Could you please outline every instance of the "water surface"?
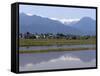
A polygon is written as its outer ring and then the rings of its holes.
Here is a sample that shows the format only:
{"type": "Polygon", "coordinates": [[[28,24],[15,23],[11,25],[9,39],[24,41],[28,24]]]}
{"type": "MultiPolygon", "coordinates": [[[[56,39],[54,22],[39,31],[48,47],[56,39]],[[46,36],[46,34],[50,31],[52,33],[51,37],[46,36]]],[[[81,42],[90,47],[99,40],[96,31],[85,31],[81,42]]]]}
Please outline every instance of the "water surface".
{"type": "Polygon", "coordinates": [[[24,50],[22,51],[28,50],[26,51],[31,50],[42,50],[51,49],[64,48],[92,48],[96,46],[92,44],[88,44],[86,45],[59,45],[47,46],[34,46],[24,47],[20,47],[19,50],[24,50]]]}
{"type": "Polygon", "coordinates": [[[55,69],[62,69],[67,68],[65,69],[72,68],[78,68],[91,67],[95,67],[96,65],[96,51],[94,50],[82,50],[78,51],[70,51],[56,52],[40,53],[24,54],[19,54],[19,61],[20,67],[19,65],[20,71],[25,71],[40,70],[55,69]]]}

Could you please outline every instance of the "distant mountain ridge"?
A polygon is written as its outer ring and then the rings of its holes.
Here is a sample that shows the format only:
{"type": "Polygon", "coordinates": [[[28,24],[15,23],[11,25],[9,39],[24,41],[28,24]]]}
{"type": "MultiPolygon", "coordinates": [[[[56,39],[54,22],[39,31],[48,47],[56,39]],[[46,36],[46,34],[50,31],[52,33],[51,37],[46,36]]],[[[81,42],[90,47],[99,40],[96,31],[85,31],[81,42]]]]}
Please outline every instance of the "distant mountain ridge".
{"type": "Polygon", "coordinates": [[[81,26],[83,27],[83,24],[80,24],[83,23],[86,25],[86,23],[88,23],[89,25],[89,27],[92,22],[92,20],[90,20],[90,24],[89,22],[85,22],[86,20],[83,19],[83,22],[82,21],[82,19],[73,25],[72,26],[68,26],[56,20],[52,20],[48,18],[46,18],[39,16],[35,15],[31,16],[29,16],[23,13],[21,13],[19,17],[20,28],[20,32],[25,33],[25,32],[40,33],[61,33],[70,34],[79,35],[83,35],[84,33],[84,31],[80,30],[81,26]]]}
{"type": "Polygon", "coordinates": [[[82,31],[83,32],[85,33],[83,34],[91,35],[95,35],[96,33],[96,21],[89,17],[85,17],[83,18],[79,21],[77,23],[70,25],[74,28],[76,28],[82,31]]]}

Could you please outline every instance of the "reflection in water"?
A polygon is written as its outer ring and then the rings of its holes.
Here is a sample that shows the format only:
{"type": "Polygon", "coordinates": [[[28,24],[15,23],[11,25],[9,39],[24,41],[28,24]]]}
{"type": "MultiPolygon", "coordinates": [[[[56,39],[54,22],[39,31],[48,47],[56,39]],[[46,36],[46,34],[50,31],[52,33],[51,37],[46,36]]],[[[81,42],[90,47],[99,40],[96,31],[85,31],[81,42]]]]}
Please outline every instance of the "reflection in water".
{"type": "Polygon", "coordinates": [[[89,67],[95,67],[96,65],[95,56],[96,58],[95,54],[96,56],[95,50],[85,50],[80,51],[72,51],[56,52],[43,53],[27,54],[21,54],[19,55],[20,59],[19,57],[20,62],[19,60],[20,64],[20,71],[24,71],[39,70],[54,69],[69,68],[74,68],[89,67]]]}

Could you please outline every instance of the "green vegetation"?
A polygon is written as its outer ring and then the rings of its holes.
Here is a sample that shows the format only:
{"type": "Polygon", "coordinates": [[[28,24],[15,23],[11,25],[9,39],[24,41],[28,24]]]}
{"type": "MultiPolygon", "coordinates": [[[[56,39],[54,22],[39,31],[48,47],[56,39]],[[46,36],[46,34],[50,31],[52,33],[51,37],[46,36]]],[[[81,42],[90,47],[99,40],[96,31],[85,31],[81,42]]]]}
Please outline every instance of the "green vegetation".
{"type": "MultiPolygon", "coordinates": [[[[52,34],[36,34],[26,33],[25,35],[21,34],[19,41],[19,45],[20,47],[35,46],[45,46],[60,45],[76,45],[91,44],[96,44],[96,37],[94,36],[80,36],[68,35],[60,34],[56,34],[56,36],[52,34]]],[[[90,47],[86,48],[83,47],[82,49],[82,47],[80,48],[81,47],[77,48],[58,48],[52,49],[54,48],[43,50],[33,50],[35,49],[31,50],[21,50],[18,52],[22,54],[25,53],[40,53],[49,52],[53,52],[60,51],[58,52],[67,51],[79,51],[84,50],[82,51],[89,50],[94,50],[95,48],[96,47],[88,48],[90,47]]]]}
{"type": "Polygon", "coordinates": [[[69,39],[71,40],[65,39],[20,39],[19,44],[21,46],[44,46],[57,45],[73,45],[86,44],[95,44],[96,43],[96,39],[94,38],[90,38],[88,39],[69,39]]]}
{"type": "Polygon", "coordinates": [[[51,52],[55,52],[60,51],[58,52],[67,51],[77,51],[84,50],[82,51],[89,50],[94,50],[96,48],[56,48],[58,49],[53,49],[41,50],[27,50],[29,51],[25,50],[26,51],[21,50],[18,52],[22,54],[25,53],[40,53],[51,52]]]}

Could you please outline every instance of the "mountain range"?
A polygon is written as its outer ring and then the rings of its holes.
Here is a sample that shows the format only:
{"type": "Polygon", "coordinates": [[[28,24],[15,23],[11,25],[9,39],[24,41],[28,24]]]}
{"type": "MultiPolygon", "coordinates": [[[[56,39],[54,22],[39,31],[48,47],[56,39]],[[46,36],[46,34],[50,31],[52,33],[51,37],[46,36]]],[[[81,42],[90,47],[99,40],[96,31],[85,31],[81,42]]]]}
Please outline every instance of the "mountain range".
{"type": "Polygon", "coordinates": [[[65,23],[61,23],[60,21],[56,20],[52,20],[52,19],[39,16],[35,15],[30,16],[23,13],[20,13],[19,16],[19,23],[20,27],[19,25],[20,29],[20,32],[23,33],[27,32],[36,33],[62,33],[66,34],[81,35],[95,35],[96,31],[95,33],[96,29],[95,31],[96,23],[94,19],[93,21],[93,19],[89,17],[85,17],[74,23],[67,24],[65,23]]]}

